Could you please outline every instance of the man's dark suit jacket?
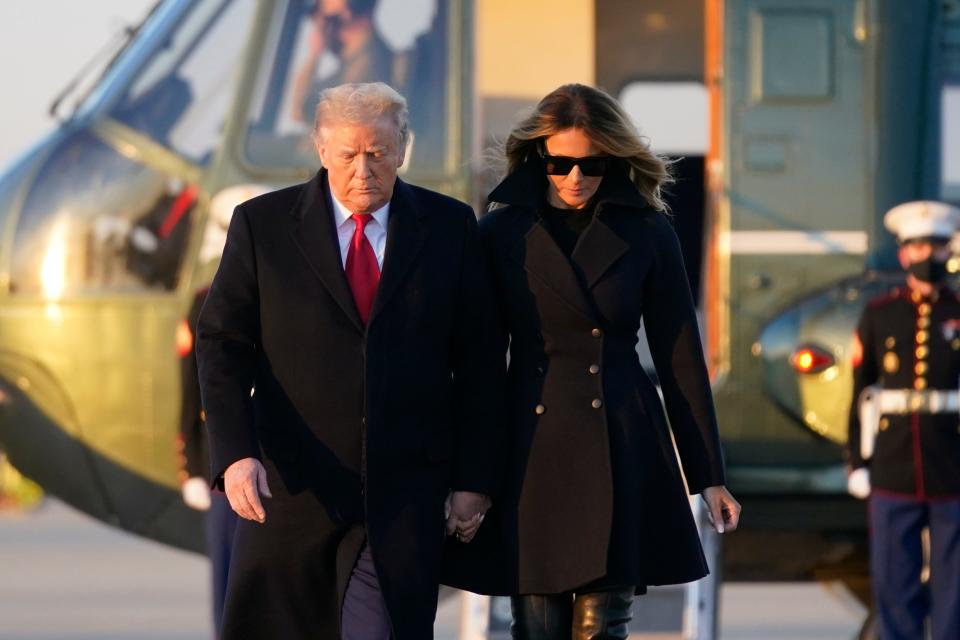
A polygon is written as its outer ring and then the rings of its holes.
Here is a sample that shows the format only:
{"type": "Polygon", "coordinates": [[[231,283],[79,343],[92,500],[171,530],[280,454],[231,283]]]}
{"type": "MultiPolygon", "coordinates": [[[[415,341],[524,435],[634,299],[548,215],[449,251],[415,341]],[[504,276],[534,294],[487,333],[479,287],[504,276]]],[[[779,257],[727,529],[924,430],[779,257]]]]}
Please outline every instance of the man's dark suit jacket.
{"type": "Polygon", "coordinates": [[[343,270],[324,170],[310,182],[257,197],[239,206],[233,215],[222,259],[199,320],[197,354],[215,478],[239,458],[256,457],[264,463],[273,497],[265,500],[266,524],[242,521],[237,531],[224,619],[223,640],[266,638],[339,639],[340,604],[350,573],[365,538],[369,541],[396,640],[432,638],[444,528],[443,502],[449,488],[493,494],[497,483],[496,434],[504,358],[492,347],[495,319],[474,215],[468,206],[450,198],[397,180],[392,200],[382,276],[368,327],[361,323],[343,270]]]}

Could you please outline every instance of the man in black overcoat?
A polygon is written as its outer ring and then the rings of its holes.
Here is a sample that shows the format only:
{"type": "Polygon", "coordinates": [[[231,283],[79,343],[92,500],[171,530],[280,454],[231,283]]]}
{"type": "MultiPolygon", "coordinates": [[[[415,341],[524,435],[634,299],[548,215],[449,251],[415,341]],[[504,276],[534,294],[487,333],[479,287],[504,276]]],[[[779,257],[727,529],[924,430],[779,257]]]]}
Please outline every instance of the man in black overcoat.
{"type": "Polygon", "coordinates": [[[496,485],[497,410],[504,361],[492,347],[494,314],[472,211],[465,204],[396,179],[408,138],[405,99],[383,83],[341,85],[323,92],[317,111],[316,142],[323,169],[310,181],[241,203],[233,215],[222,259],[199,320],[197,347],[202,394],[210,440],[212,474],[241,518],[235,537],[223,623],[223,640],[268,638],[305,639],[421,640],[432,637],[447,495],[454,524],[471,537],[496,485]]]}

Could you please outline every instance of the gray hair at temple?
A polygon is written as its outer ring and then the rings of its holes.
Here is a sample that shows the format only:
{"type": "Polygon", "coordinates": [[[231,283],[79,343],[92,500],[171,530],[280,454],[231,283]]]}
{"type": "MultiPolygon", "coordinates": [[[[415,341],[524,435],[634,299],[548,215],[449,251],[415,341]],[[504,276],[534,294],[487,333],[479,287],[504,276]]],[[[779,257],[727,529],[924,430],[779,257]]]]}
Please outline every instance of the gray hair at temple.
{"type": "Polygon", "coordinates": [[[367,123],[382,117],[390,117],[395,125],[399,136],[400,150],[405,149],[409,135],[409,115],[406,99],[393,88],[381,81],[371,83],[348,83],[326,89],[321,92],[315,113],[314,136],[318,142],[322,140],[325,130],[336,123],[347,124],[356,124],[367,123]]]}

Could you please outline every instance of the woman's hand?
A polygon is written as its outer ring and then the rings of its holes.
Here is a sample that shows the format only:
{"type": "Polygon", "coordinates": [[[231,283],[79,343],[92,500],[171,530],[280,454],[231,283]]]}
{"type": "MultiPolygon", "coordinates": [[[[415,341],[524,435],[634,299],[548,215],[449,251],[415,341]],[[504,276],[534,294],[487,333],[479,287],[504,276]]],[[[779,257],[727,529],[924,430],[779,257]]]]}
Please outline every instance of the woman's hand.
{"type": "Polygon", "coordinates": [[[708,519],[717,532],[722,534],[726,531],[733,531],[737,529],[741,511],[741,507],[724,485],[707,487],[700,495],[708,507],[708,519]]]}
{"type": "Polygon", "coordinates": [[[446,527],[447,535],[455,535],[458,541],[468,544],[476,534],[485,517],[485,513],[491,506],[490,498],[482,494],[464,491],[455,491],[446,499],[445,510],[447,518],[446,527]]]}

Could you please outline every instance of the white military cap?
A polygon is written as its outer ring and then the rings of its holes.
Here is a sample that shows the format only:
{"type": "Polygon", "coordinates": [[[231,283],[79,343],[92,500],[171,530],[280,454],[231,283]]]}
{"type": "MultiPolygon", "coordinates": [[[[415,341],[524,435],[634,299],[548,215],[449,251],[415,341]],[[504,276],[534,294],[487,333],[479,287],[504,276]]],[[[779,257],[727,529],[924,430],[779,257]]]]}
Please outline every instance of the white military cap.
{"type": "Polygon", "coordinates": [[[914,240],[932,238],[941,238],[949,240],[957,231],[960,226],[960,209],[947,203],[927,200],[903,203],[891,209],[885,214],[884,221],[885,227],[897,236],[898,241],[902,243],[914,240]]]}

